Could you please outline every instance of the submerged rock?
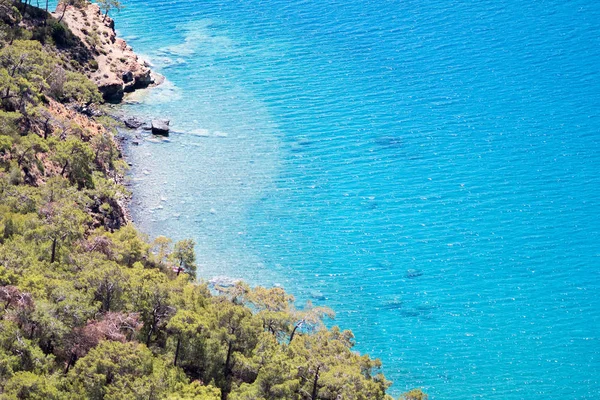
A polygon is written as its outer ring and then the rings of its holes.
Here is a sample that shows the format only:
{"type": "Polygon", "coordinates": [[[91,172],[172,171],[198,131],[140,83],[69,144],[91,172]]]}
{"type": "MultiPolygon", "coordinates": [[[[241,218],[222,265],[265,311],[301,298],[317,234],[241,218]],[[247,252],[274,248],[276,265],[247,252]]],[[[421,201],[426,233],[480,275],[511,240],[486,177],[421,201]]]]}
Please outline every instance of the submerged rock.
{"type": "Polygon", "coordinates": [[[390,136],[384,136],[376,139],[376,143],[381,146],[388,147],[401,147],[403,144],[402,139],[398,137],[390,136]]]}
{"type": "Polygon", "coordinates": [[[418,317],[422,314],[418,311],[412,310],[401,310],[400,313],[401,316],[410,318],[413,317],[418,317]]]}
{"type": "Polygon", "coordinates": [[[311,294],[311,297],[317,300],[326,300],[326,297],[322,292],[318,291],[314,290],[316,291],[311,291],[310,296],[311,294]]]}
{"type": "Polygon", "coordinates": [[[132,129],[136,129],[140,127],[144,124],[144,121],[143,121],[138,118],[134,116],[128,116],[122,119],[122,120],[126,127],[132,129]]]}
{"type": "Polygon", "coordinates": [[[165,119],[155,119],[157,120],[152,120],[152,122],[151,129],[153,134],[158,135],[168,136],[169,134],[169,127],[170,121],[165,119]]]}
{"type": "Polygon", "coordinates": [[[415,269],[408,269],[406,273],[406,278],[415,278],[423,275],[423,273],[421,270],[415,269]]]}
{"type": "Polygon", "coordinates": [[[389,301],[388,301],[383,304],[384,308],[390,310],[395,310],[403,308],[403,301],[398,299],[394,299],[389,301]]]}

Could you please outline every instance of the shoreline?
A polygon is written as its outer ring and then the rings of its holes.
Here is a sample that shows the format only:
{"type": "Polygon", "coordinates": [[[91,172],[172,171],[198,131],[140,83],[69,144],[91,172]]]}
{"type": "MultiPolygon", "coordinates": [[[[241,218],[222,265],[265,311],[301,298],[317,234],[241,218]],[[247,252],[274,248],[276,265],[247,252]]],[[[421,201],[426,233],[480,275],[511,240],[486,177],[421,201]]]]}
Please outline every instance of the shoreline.
{"type": "MultiPolygon", "coordinates": [[[[113,140],[124,162],[131,168],[131,163],[127,158],[127,146],[135,145],[141,130],[153,122],[143,121],[136,116],[123,111],[122,106],[135,95],[144,96],[144,92],[163,84],[166,78],[152,69],[152,64],[138,55],[128,43],[116,34],[114,18],[103,15],[98,5],[91,3],[82,8],[67,5],[64,11],[59,3],[52,15],[58,18],[62,17],[62,21],[87,48],[91,57],[96,62],[97,70],[88,71],[87,76],[99,89],[105,101],[99,110],[91,111],[91,115],[79,112],[82,117],[94,120],[95,112],[100,116],[105,115],[117,122],[118,126],[105,126],[106,129],[113,131],[113,140]],[[136,121],[137,127],[130,126],[128,121],[136,121]]],[[[115,182],[125,188],[129,193],[116,201],[125,224],[134,223],[131,208],[132,195],[126,171],[115,176],[115,182]]]]}

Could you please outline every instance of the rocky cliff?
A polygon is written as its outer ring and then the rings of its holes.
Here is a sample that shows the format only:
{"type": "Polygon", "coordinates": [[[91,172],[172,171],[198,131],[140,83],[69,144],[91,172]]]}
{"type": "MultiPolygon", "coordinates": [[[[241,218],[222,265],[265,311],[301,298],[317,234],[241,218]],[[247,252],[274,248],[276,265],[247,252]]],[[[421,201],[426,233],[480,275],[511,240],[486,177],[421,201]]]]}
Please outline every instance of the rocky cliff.
{"type": "Polygon", "coordinates": [[[90,79],[97,85],[105,100],[109,102],[120,102],[126,93],[155,84],[159,80],[151,71],[148,65],[137,57],[129,45],[122,39],[117,37],[114,28],[114,21],[109,17],[103,15],[97,4],[88,4],[83,7],[77,7],[60,4],[54,14],[57,19],[63,16],[62,20],[90,51],[93,55],[95,62],[92,62],[93,68],[88,74],[90,79]]]}

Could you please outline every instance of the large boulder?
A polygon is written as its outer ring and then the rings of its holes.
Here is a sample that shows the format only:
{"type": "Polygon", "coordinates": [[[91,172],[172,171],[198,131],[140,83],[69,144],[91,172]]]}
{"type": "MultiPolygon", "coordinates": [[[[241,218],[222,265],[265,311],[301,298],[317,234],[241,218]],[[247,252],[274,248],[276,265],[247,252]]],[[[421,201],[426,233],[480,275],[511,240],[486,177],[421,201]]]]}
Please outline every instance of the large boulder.
{"type": "Polygon", "coordinates": [[[152,120],[152,134],[159,135],[168,136],[169,134],[169,127],[170,121],[165,119],[155,119],[157,120],[152,120]]]}
{"type": "Polygon", "coordinates": [[[134,116],[128,116],[122,119],[122,120],[126,127],[132,129],[136,129],[140,127],[144,124],[144,121],[134,116]]]}
{"type": "Polygon", "coordinates": [[[137,89],[145,88],[155,83],[150,70],[146,69],[142,69],[138,71],[138,73],[133,75],[134,81],[134,88],[137,89]]]}
{"type": "Polygon", "coordinates": [[[110,82],[105,82],[98,84],[98,88],[102,95],[105,101],[112,103],[119,103],[122,99],[124,95],[124,88],[122,82],[108,81],[110,82]]]}

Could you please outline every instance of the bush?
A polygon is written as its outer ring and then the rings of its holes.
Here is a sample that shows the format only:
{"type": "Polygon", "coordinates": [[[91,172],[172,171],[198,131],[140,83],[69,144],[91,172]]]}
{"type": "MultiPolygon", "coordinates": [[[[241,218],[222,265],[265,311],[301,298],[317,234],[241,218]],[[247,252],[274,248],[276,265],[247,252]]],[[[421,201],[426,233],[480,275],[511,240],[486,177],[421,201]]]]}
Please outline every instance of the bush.
{"type": "Polygon", "coordinates": [[[48,22],[51,35],[55,45],[60,48],[70,48],[78,46],[79,39],[69,30],[67,26],[53,19],[48,22]]]}
{"type": "Polygon", "coordinates": [[[19,128],[18,126],[21,115],[17,112],[6,112],[0,110],[0,136],[11,136],[16,137],[19,133],[19,128]]]}
{"type": "Polygon", "coordinates": [[[95,84],[81,74],[73,72],[67,72],[67,81],[64,86],[64,96],[62,100],[73,101],[84,104],[97,103],[102,102],[102,97],[95,84]]]}
{"type": "Polygon", "coordinates": [[[11,162],[10,170],[9,175],[9,180],[12,185],[18,185],[22,183],[23,181],[21,170],[17,163],[15,162],[11,162]]]}
{"type": "Polygon", "coordinates": [[[32,30],[31,35],[31,40],[35,40],[41,42],[39,43],[45,44],[48,42],[49,36],[49,31],[48,27],[37,27],[32,30]]]}
{"type": "Polygon", "coordinates": [[[37,375],[31,372],[18,372],[7,382],[5,389],[5,399],[37,399],[58,400],[62,397],[53,380],[41,375],[37,375]]]}
{"type": "Polygon", "coordinates": [[[52,38],[53,38],[54,42],[57,46],[66,46],[69,41],[69,35],[66,27],[62,24],[55,21],[51,21],[49,25],[52,38]]]}

